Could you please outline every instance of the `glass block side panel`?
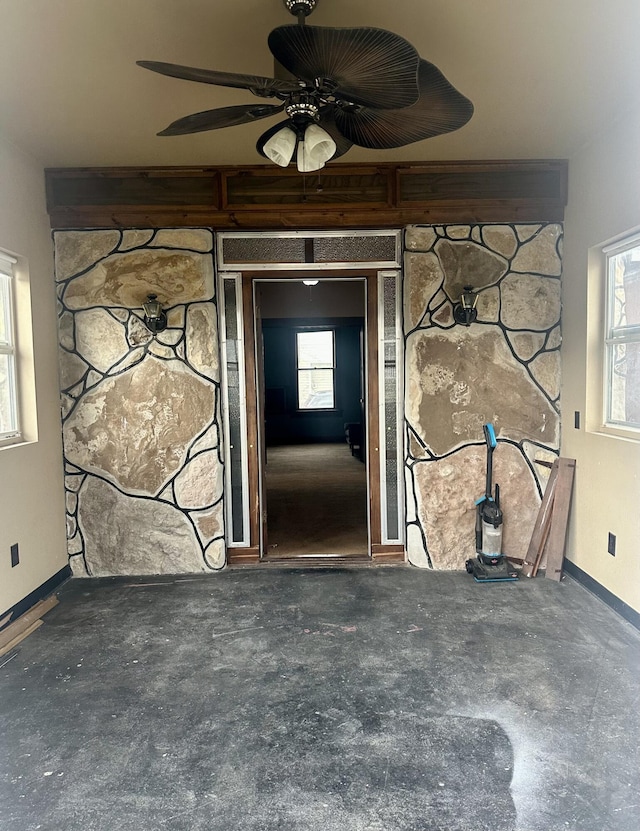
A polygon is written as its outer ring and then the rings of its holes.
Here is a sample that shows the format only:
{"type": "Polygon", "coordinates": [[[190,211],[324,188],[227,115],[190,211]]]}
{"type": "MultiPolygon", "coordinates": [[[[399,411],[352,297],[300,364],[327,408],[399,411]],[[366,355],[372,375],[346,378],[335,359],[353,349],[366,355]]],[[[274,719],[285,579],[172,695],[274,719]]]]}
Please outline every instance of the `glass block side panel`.
{"type": "Polygon", "coordinates": [[[239,336],[237,285],[235,279],[224,279],[226,363],[225,367],[227,399],[227,416],[229,435],[228,449],[229,477],[231,490],[229,503],[231,507],[231,543],[244,543],[244,507],[242,446],[244,442],[241,406],[241,385],[244,381],[241,375],[240,352],[243,346],[239,336]]]}
{"type": "Polygon", "coordinates": [[[318,263],[327,262],[365,262],[388,263],[392,264],[396,262],[396,235],[386,235],[374,236],[362,235],[352,236],[318,237],[314,238],[314,262],[318,263]]]}
{"type": "Polygon", "coordinates": [[[384,339],[386,344],[396,340],[397,314],[397,300],[396,275],[384,276],[383,291],[383,309],[384,339]]]}
{"type": "Polygon", "coordinates": [[[386,506],[387,536],[391,541],[399,538],[398,486],[397,435],[397,410],[395,401],[391,402],[387,399],[385,403],[385,446],[386,490],[387,502],[386,506]]]}
{"type": "Polygon", "coordinates": [[[224,279],[225,326],[225,338],[228,343],[238,339],[238,306],[236,292],[237,291],[235,279],[224,279]]]}
{"type": "Polygon", "coordinates": [[[381,357],[383,361],[383,371],[381,389],[383,400],[383,418],[381,442],[384,448],[384,468],[382,477],[384,490],[384,512],[386,528],[386,541],[391,542],[400,540],[400,521],[399,500],[400,494],[398,453],[399,448],[398,399],[398,377],[397,328],[398,324],[397,307],[397,275],[384,275],[382,282],[381,303],[382,342],[381,357]]]}
{"type": "Polygon", "coordinates": [[[225,265],[273,263],[305,263],[305,237],[283,237],[247,236],[245,237],[224,237],[222,243],[223,261],[225,265]]]}

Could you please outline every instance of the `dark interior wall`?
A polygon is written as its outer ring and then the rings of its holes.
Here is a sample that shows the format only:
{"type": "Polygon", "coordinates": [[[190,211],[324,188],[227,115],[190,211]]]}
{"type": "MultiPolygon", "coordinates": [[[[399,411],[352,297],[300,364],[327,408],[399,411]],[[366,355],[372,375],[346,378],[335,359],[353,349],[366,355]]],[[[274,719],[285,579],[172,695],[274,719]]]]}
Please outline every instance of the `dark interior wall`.
{"type": "Polygon", "coordinates": [[[258,290],[261,318],[323,318],[338,317],[343,318],[363,316],[365,299],[364,280],[357,275],[349,279],[323,278],[321,274],[316,273],[306,276],[319,281],[315,286],[305,286],[301,279],[275,280],[270,278],[265,282],[258,283],[258,290]]]}
{"type": "Polygon", "coordinates": [[[333,318],[279,318],[262,320],[265,363],[265,421],[267,444],[341,441],[345,439],[344,428],[346,422],[361,422],[361,352],[360,341],[365,319],[361,317],[348,318],[337,317],[333,318]],[[332,328],[335,332],[336,365],[335,374],[335,410],[320,412],[301,412],[297,408],[295,346],[295,334],[298,329],[309,326],[316,328],[332,328]]]}

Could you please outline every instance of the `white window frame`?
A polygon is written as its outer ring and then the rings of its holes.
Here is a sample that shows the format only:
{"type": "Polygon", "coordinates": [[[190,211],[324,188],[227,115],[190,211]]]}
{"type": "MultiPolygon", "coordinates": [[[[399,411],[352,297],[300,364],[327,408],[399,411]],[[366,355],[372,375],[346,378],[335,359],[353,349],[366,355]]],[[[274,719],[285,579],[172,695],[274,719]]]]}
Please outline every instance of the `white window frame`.
{"type": "Polygon", "coordinates": [[[613,316],[615,312],[615,277],[613,262],[616,256],[632,249],[640,247],[640,232],[621,239],[617,242],[602,249],[605,259],[605,302],[603,350],[603,424],[605,430],[640,440],[640,424],[617,420],[612,417],[613,365],[613,358],[617,345],[629,343],[640,343],[640,325],[615,326],[613,316]]]}
{"type": "Polygon", "coordinates": [[[17,354],[15,320],[15,311],[14,270],[17,260],[6,252],[0,250],[0,297],[6,298],[6,302],[0,309],[0,314],[4,314],[6,327],[6,338],[0,341],[0,355],[9,356],[9,387],[8,391],[9,405],[13,415],[15,426],[13,430],[0,432],[0,448],[9,445],[22,441],[19,400],[17,354]]]}
{"type": "Polygon", "coordinates": [[[302,413],[332,412],[337,409],[336,392],[336,337],[335,328],[329,326],[319,327],[303,327],[295,329],[295,357],[296,379],[296,398],[297,410],[302,413]],[[332,374],[332,389],[333,407],[302,407],[300,403],[300,372],[311,372],[318,369],[330,369],[332,374]],[[298,334],[316,333],[317,332],[330,332],[332,341],[332,367],[306,367],[302,368],[299,366],[298,347],[298,334]]]}

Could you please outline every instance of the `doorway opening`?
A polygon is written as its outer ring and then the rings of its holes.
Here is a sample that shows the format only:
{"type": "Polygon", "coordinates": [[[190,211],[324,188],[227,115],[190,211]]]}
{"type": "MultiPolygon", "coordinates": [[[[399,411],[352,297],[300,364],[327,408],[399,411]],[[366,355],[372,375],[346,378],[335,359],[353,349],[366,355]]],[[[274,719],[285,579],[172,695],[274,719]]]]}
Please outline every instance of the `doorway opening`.
{"type": "Polygon", "coordinates": [[[301,563],[350,562],[358,559],[379,562],[404,562],[403,395],[403,343],[401,291],[401,234],[396,231],[352,231],[349,235],[327,231],[285,231],[277,232],[222,232],[217,235],[217,251],[221,377],[221,404],[225,410],[224,431],[227,561],[231,565],[294,559],[301,563]],[[280,495],[294,466],[305,471],[293,491],[308,485],[307,506],[280,495]],[[329,519],[344,509],[341,540],[329,532],[329,519]],[[312,532],[309,504],[325,505],[314,521],[323,534],[312,532]],[[295,520],[305,518],[296,543],[295,520]],[[332,305],[327,294],[338,294],[332,305]],[[322,482],[320,474],[334,477],[322,482]],[[283,353],[282,338],[289,343],[283,353]],[[294,291],[299,293],[297,311],[294,291]]]}
{"type": "Polygon", "coordinates": [[[369,556],[368,479],[365,439],[367,433],[365,344],[366,286],[364,278],[324,279],[315,277],[306,281],[266,279],[255,281],[256,336],[260,430],[264,442],[262,483],[266,520],[263,524],[262,557],[268,561],[304,558],[332,558],[363,559],[369,556]]]}

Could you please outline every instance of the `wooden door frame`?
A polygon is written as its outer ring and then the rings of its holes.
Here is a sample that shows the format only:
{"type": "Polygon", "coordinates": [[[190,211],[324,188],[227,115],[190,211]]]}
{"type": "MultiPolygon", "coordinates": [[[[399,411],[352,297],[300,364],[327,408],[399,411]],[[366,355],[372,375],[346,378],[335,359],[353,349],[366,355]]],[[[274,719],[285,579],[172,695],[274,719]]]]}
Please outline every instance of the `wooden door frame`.
{"type": "MultiPolygon", "coordinates": [[[[366,291],[366,312],[365,316],[366,338],[366,430],[368,498],[369,562],[405,562],[404,545],[382,544],[379,433],[378,301],[378,276],[381,269],[364,268],[350,269],[304,269],[303,277],[331,278],[338,280],[363,279],[366,291]]],[[[259,415],[257,377],[255,325],[254,282],[272,280],[300,282],[301,273],[274,268],[273,270],[241,271],[243,314],[248,476],[249,510],[249,546],[242,548],[227,548],[227,564],[254,564],[266,562],[260,555],[260,536],[263,513],[262,501],[267,498],[262,493],[260,479],[259,415]]],[[[305,558],[288,560],[298,566],[310,561],[305,558]]]]}

